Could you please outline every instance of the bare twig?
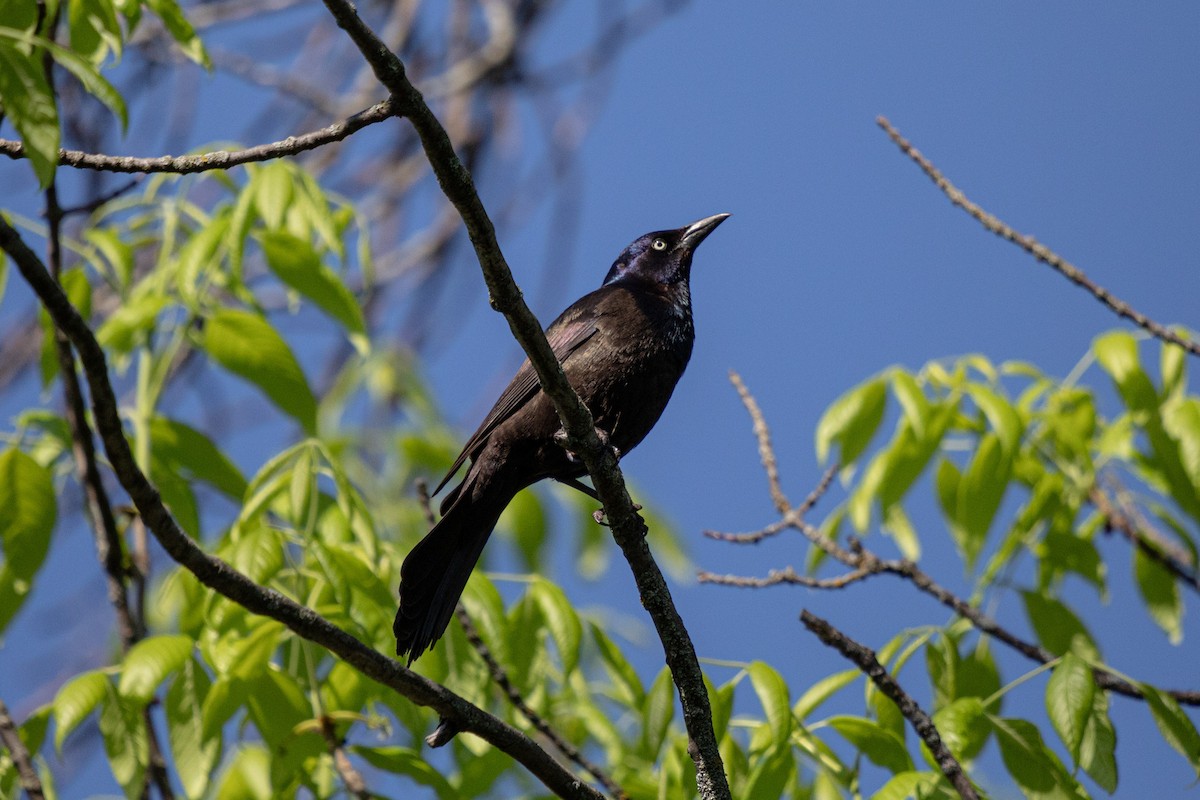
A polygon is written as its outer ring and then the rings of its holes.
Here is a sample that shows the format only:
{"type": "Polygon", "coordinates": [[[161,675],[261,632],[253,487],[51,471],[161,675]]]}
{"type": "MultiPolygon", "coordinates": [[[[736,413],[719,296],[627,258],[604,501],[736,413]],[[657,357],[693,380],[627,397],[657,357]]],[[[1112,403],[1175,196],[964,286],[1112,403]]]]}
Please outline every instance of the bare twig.
{"type": "Polygon", "coordinates": [[[792,506],[781,487],[776,458],[770,436],[770,432],[760,408],[737,372],[730,369],[729,377],[751,418],[762,464],[767,476],[771,497],[779,514],[786,514],[792,506]]]}
{"type": "Polygon", "coordinates": [[[693,643],[671,598],[669,588],[645,541],[645,525],[633,507],[613,450],[600,442],[591,413],[571,388],[547,342],[541,326],[524,301],[496,239],[494,227],[476,191],[472,177],[457,156],[446,131],[407,77],[404,65],[365,24],[347,0],[324,0],[326,7],[359,48],[402,115],[415,127],[441,188],[463,218],[485,278],[493,308],[503,313],[511,330],[535,368],[543,391],[552,400],[567,435],[565,445],[582,459],[601,498],[617,542],[633,572],[644,607],[653,620],[681,700],[685,726],[690,736],[689,753],[697,768],[697,787],[702,798],[727,798],[731,796],[713,728],[710,703],[693,643]]]}
{"type": "Polygon", "coordinates": [[[879,116],[876,121],[903,153],[917,164],[953,204],[961,208],[991,232],[1018,246],[1089,292],[1098,300],[1119,316],[1129,320],[1161,340],[1182,347],[1195,356],[1200,356],[1200,343],[1176,333],[1133,308],[1090,279],[1084,272],[1030,236],[1020,233],[970,200],[939,171],[927,158],[899,133],[885,117],[879,116]]]}
{"type": "Polygon", "coordinates": [[[0,742],[7,748],[16,767],[21,786],[31,800],[43,800],[44,796],[42,784],[33,764],[30,752],[20,737],[17,727],[13,720],[5,703],[0,698],[0,742]]]}
{"type": "MultiPolygon", "coordinates": [[[[791,568],[772,573],[766,578],[738,576],[711,576],[707,582],[740,587],[761,587],[785,584],[803,585],[813,588],[838,588],[876,574],[890,574],[900,577],[971,623],[978,629],[992,636],[1034,661],[1045,664],[1056,658],[1054,654],[1015,635],[986,614],[935,581],[912,561],[881,559],[857,540],[851,540],[849,550],[824,535],[821,530],[790,511],[781,522],[784,526],[796,529],[814,545],[853,571],[841,577],[822,580],[793,580],[783,577],[791,568]]],[[[1097,668],[1092,671],[1099,686],[1126,696],[1142,699],[1144,695],[1139,688],[1105,670],[1097,668]]],[[[1200,706],[1200,690],[1169,690],[1168,694],[1182,704],[1200,706]]],[[[713,538],[724,538],[738,535],[722,534],[713,538]]]]}
{"type": "Polygon", "coordinates": [[[343,739],[337,735],[333,720],[327,716],[321,716],[321,731],[329,749],[334,763],[334,767],[349,794],[361,800],[371,800],[375,796],[368,789],[362,775],[349,759],[344,747],[345,743],[343,739]]]}
{"type": "Polygon", "coordinates": [[[163,503],[160,495],[138,466],[125,436],[107,369],[105,353],[86,324],[34,254],[8,222],[0,216],[0,249],[6,251],[60,329],[70,337],[89,382],[94,420],[112,468],[143,520],[167,553],[206,586],[256,614],[280,621],[296,634],[329,650],[371,679],[394,690],[420,705],[429,706],[461,730],[473,733],[517,760],[559,797],[598,800],[602,795],[584,784],[524,734],[445,688],[411,671],[365,644],[308,608],[274,590],[260,586],[222,560],[208,555],[183,531],[163,503]]]}
{"type": "Polygon", "coordinates": [[[879,662],[873,651],[845,635],[825,620],[804,610],[801,616],[802,623],[824,643],[832,647],[853,663],[873,681],[881,692],[895,702],[902,713],[928,747],[943,774],[964,800],[978,800],[979,796],[959,762],[944,744],[931,718],[903,689],[879,662]]]}
{"type": "Polygon", "coordinates": [[[1180,583],[1200,593],[1200,575],[1195,566],[1186,565],[1186,556],[1146,525],[1144,520],[1135,521],[1133,509],[1120,509],[1099,486],[1094,486],[1087,496],[1104,517],[1106,528],[1119,532],[1146,556],[1159,564],[1178,578],[1180,583]]]}
{"type": "Polygon", "coordinates": [[[818,589],[840,589],[866,578],[875,573],[870,569],[861,567],[843,575],[830,578],[816,578],[797,573],[793,567],[788,566],[781,570],[770,570],[765,578],[750,577],[733,575],[724,575],[706,571],[699,571],[697,577],[699,582],[746,588],[763,588],[786,583],[818,589]]]}
{"type": "Polygon", "coordinates": [[[801,505],[793,509],[785,509],[781,519],[757,531],[745,533],[729,533],[709,530],[702,533],[708,538],[735,543],[758,543],[790,527],[796,527],[805,523],[804,516],[828,490],[834,477],[840,468],[840,464],[834,463],[825,472],[815,488],[807,496],[801,505]]]}
{"type": "MultiPolygon", "coordinates": [[[[237,151],[221,150],[187,156],[165,156],[150,158],[114,156],[59,149],[59,164],[77,168],[123,173],[165,173],[186,174],[228,168],[245,163],[263,161],[296,154],[342,140],[361,129],[396,115],[397,110],[392,101],[386,100],[332,125],[297,136],[237,151]]],[[[23,143],[18,141],[0,139],[0,153],[14,159],[27,158],[23,143]]]]}
{"type": "Polygon", "coordinates": [[[456,609],[456,615],[469,642],[484,662],[493,680],[512,704],[529,722],[535,729],[553,743],[555,747],[569,759],[594,776],[615,799],[625,800],[629,797],[622,788],[601,768],[589,759],[528,705],[518,689],[512,683],[504,669],[497,661],[475,627],[464,607],[460,604],[456,609]]]}

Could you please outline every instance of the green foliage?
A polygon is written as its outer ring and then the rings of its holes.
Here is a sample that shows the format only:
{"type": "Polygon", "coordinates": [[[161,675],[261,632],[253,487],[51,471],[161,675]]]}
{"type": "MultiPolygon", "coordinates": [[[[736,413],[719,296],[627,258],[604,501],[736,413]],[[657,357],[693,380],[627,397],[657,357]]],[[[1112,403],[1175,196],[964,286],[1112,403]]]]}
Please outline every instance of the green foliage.
{"type": "MultiPolygon", "coordinates": [[[[65,243],[81,264],[61,276],[70,301],[96,328],[110,362],[132,386],[120,409],[137,457],[182,526],[205,548],[254,580],[311,608],[362,641],[390,653],[400,562],[427,525],[413,480],[440,478],[461,440],[442,421],[411,354],[373,343],[362,300],[373,279],[368,233],[361,215],[293,163],[273,162],[207,178],[150,178],[137,195],[106,203],[65,243]],[[281,436],[274,452],[238,453],[218,424],[224,397],[252,403],[281,436]],[[210,418],[163,406],[183,363],[196,372],[210,418]],[[312,369],[324,347],[346,354],[328,381],[312,369]],[[101,290],[117,297],[114,306],[92,302],[101,290]]],[[[844,393],[822,415],[814,435],[818,461],[838,460],[848,493],[819,526],[827,535],[883,533],[905,559],[952,542],[976,607],[1019,601],[1036,642],[1056,659],[1024,675],[1003,675],[995,641],[960,621],[903,631],[878,650],[880,663],[924,697],[945,744],[970,769],[992,746],[1021,793],[1031,797],[1084,797],[1091,783],[1108,793],[1118,788],[1115,729],[1093,670],[1105,667],[1099,644],[1063,590],[1071,582],[1103,600],[1117,574],[1130,574],[1151,619],[1173,643],[1182,637],[1185,596],[1165,558],[1195,569],[1200,518],[1200,398],[1190,394],[1183,351],[1160,346],[1157,374],[1142,362],[1149,347],[1125,332],[1098,337],[1089,355],[1099,366],[1062,381],[1023,363],[995,365],[979,355],[884,371],[844,393]],[[1128,573],[1110,569],[1096,543],[1106,523],[1093,498],[1116,482],[1130,489],[1159,530],[1130,551],[1128,573]],[[1004,717],[1006,697],[1037,678],[1046,719],[1004,717]],[[939,514],[946,532],[918,529],[920,502],[939,514]]],[[[95,726],[115,780],[129,797],[143,794],[150,757],[147,715],[162,727],[174,780],[188,798],[329,797],[343,792],[330,740],[372,776],[443,798],[534,796],[541,790],[504,755],[468,736],[431,758],[422,741],[437,719],[269,619],[251,614],[174,569],[151,587],[151,633],[123,655],[65,681],[50,704],[25,720],[20,733],[37,754],[52,723],[55,749],[83,726],[95,726]]],[[[607,769],[633,798],[695,797],[695,776],[669,672],[642,673],[604,608],[580,611],[558,581],[550,543],[574,526],[572,568],[589,579],[605,574],[614,549],[607,531],[592,521],[593,500],[553,489],[523,492],[506,512],[496,533],[528,575],[490,573],[493,544],[462,598],[473,627],[534,712],[607,769]]],[[[736,797],[951,797],[953,792],[897,706],[856,670],[842,670],[808,687],[789,685],[790,667],[753,661],[708,684],[716,732],[736,797]],[[862,708],[846,709],[851,687],[862,690],[862,708]]],[[[207,64],[203,47],[175,0],[83,0],[66,5],[67,48],[52,44],[31,16],[13,15],[0,30],[0,100],[44,186],[57,166],[59,116],[41,61],[48,56],[124,123],[124,101],[103,77],[149,9],[189,59],[207,64]]],[[[18,612],[46,558],[57,516],[55,477],[67,474],[73,444],[64,418],[39,407],[18,416],[0,458],[0,632],[18,612]]],[[[528,731],[457,620],[418,670],[501,718],[528,731]]],[[[1200,772],[1200,737],[1191,718],[1166,691],[1137,682],[1161,738],[1200,772]]],[[[646,512],[653,548],[677,575],[691,570],[680,540],[652,506],[646,512]]],[[[58,365],[47,318],[43,363],[44,389],[58,379],[58,365]]],[[[0,761],[0,793],[16,786],[11,761],[0,761]]],[[[815,572],[829,562],[815,549],[807,562],[815,572]]]]}

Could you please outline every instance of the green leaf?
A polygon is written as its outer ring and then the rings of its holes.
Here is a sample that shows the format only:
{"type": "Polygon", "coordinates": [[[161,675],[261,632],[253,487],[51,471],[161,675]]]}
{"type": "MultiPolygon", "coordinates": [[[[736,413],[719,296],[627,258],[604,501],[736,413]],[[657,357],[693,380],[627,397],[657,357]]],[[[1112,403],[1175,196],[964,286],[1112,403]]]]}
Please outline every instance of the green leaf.
{"type": "Polygon", "coordinates": [[[156,415],[151,421],[150,430],[154,455],[176,469],[185,469],[192,479],[208,483],[232,499],[239,500],[244,498],[248,482],[238,468],[216,445],[210,438],[203,433],[181,422],[156,415]]]}
{"type": "Polygon", "coordinates": [[[161,19],[164,25],[179,46],[184,55],[194,62],[206,68],[211,69],[210,59],[201,41],[176,0],[144,0],[145,4],[161,19]]]}
{"type": "Polygon", "coordinates": [[[874,378],[850,390],[829,406],[818,423],[816,431],[816,450],[819,461],[826,462],[832,443],[839,444],[839,463],[843,466],[849,465],[864,451],[882,421],[886,407],[886,384],[882,378],[874,378]]]}
{"type": "Polygon", "coordinates": [[[324,264],[310,243],[283,231],[261,233],[260,241],[269,267],[284,283],[309,299],[330,317],[341,324],[350,335],[350,339],[361,354],[367,351],[366,324],[360,304],[341,278],[324,264]]]}
{"type": "Polygon", "coordinates": [[[642,710],[643,732],[643,753],[652,760],[656,760],[660,752],[675,711],[675,691],[669,669],[664,668],[657,677],[646,696],[642,710]]]}
{"type": "Polygon", "coordinates": [[[270,774],[272,757],[264,746],[256,744],[243,744],[234,754],[222,777],[216,793],[216,800],[271,800],[276,796],[272,789],[270,774]]]}
{"type": "Polygon", "coordinates": [[[134,296],[126,301],[103,322],[97,331],[97,340],[105,349],[121,353],[128,353],[139,343],[144,335],[152,330],[159,314],[169,303],[168,298],[159,294],[135,292],[134,296]]]}
{"type": "Polygon", "coordinates": [[[890,378],[893,392],[902,406],[905,417],[919,438],[924,435],[926,422],[930,411],[930,404],[923,390],[915,378],[909,373],[903,370],[898,369],[891,371],[890,378]]]}
{"type": "Polygon", "coordinates": [[[592,639],[596,643],[603,663],[613,685],[617,700],[630,709],[640,709],[644,703],[645,691],[636,670],[628,662],[621,651],[609,638],[599,626],[594,623],[589,623],[592,639]]]}
{"type": "Polygon", "coordinates": [[[791,711],[791,704],[787,684],[779,673],[772,666],[760,661],[755,661],[746,668],[764,712],[774,743],[780,744],[788,740],[794,728],[794,722],[791,711]]]}
{"type": "MultiPolygon", "coordinates": [[[[773,744],[753,765],[744,787],[742,796],[749,798],[777,798],[786,796],[785,789],[796,773],[796,760],[789,742],[773,744]]],[[[671,796],[683,796],[677,792],[671,796]]]]}
{"type": "Polygon", "coordinates": [[[1078,784],[1068,773],[1056,756],[1045,745],[1038,730],[1033,724],[1021,719],[988,716],[996,735],[1004,763],[1010,774],[1029,800],[1064,800],[1068,798],[1086,798],[1086,794],[1078,784]]]}
{"type": "Polygon", "coordinates": [[[563,672],[568,675],[576,668],[579,662],[582,637],[582,625],[577,615],[562,590],[554,584],[542,578],[538,578],[531,585],[529,590],[532,597],[539,607],[547,623],[563,664],[563,672]]]}
{"type": "Polygon", "coordinates": [[[313,434],[316,428],[317,404],[303,372],[291,349],[270,324],[257,315],[240,310],[222,309],[205,323],[202,346],[223,367],[258,386],[277,406],[300,422],[306,433],[313,434]]]}
{"type": "Polygon", "coordinates": [[[1139,361],[1137,342],[1132,335],[1124,331],[1116,331],[1098,337],[1093,344],[1093,349],[1100,364],[1112,378],[1127,406],[1132,410],[1145,410],[1157,407],[1158,397],[1151,381],[1141,367],[1139,361]]]}
{"type": "Polygon", "coordinates": [[[1077,616],[1066,606],[1058,600],[1040,593],[1025,591],[1022,595],[1027,615],[1043,647],[1055,655],[1062,655],[1070,651],[1089,661],[1101,661],[1100,654],[1093,639],[1077,616]]]}
{"type": "Polygon", "coordinates": [[[930,797],[930,793],[944,778],[940,772],[922,772],[910,771],[893,775],[876,793],[871,796],[870,800],[909,800],[930,797]]]}
{"type": "Polygon", "coordinates": [[[1104,692],[1094,692],[1092,713],[1089,715],[1082,740],[1078,762],[1092,779],[1110,794],[1115,792],[1118,782],[1118,770],[1115,756],[1116,734],[1108,714],[1108,695],[1104,692]]]}
{"type": "Polygon", "coordinates": [[[531,572],[536,572],[542,569],[542,556],[547,534],[547,520],[543,504],[535,492],[527,489],[518,493],[505,509],[498,526],[511,531],[526,569],[531,572]]]}
{"type": "Polygon", "coordinates": [[[1012,461],[1005,453],[998,435],[989,433],[981,437],[977,450],[958,484],[957,513],[958,528],[964,535],[959,545],[969,569],[973,566],[985,543],[987,534],[1005,493],[1012,471],[1012,461]]]}
{"type": "Polygon", "coordinates": [[[968,762],[974,759],[982,750],[992,729],[986,715],[982,700],[977,697],[961,697],[946,705],[933,715],[932,719],[942,740],[954,756],[961,762],[968,762]]]}
{"type": "Polygon", "coordinates": [[[871,761],[895,774],[912,770],[914,766],[903,741],[892,732],[883,728],[870,719],[852,716],[837,716],[827,719],[828,724],[844,737],[871,761]]]}
{"type": "Polygon", "coordinates": [[[1048,716],[1075,763],[1079,763],[1080,749],[1089,718],[1092,712],[1094,696],[1096,687],[1091,668],[1085,661],[1072,653],[1067,651],[1053,671],[1046,687],[1045,699],[1048,716]]]}
{"type": "Polygon", "coordinates": [[[826,677],[812,685],[800,698],[793,707],[792,712],[797,720],[805,720],[822,704],[834,694],[855,681],[862,673],[856,669],[850,669],[826,677]]]}
{"type": "Polygon", "coordinates": [[[985,385],[970,382],[965,388],[968,394],[984,414],[999,440],[1005,455],[1011,458],[1019,448],[1024,426],[1020,415],[1009,401],[985,385]]]}
{"type": "Polygon", "coordinates": [[[206,735],[203,722],[203,708],[211,683],[204,669],[195,658],[188,658],[167,691],[165,703],[166,719],[174,765],[185,793],[189,798],[202,797],[207,789],[212,772],[221,753],[222,738],[219,731],[206,735]]]}
{"type": "Polygon", "coordinates": [[[1182,638],[1182,623],[1183,605],[1179,586],[1173,573],[1159,561],[1147,555],[1141,547],[1133,547],[1133,560],[1135,580],[1150,616],[1167,634],[1172,644],[1178,644],[1182,638]]]}
{"type": "Polygon", "coordinates": [[[1191,720],[1180,707],[1177,701],[1164,691],[1145,683],[1139,683],[1138,686],[1144,694],[1146,702],[1163,737],[1170,746],[1182,754],[1200,777],[1200,736],[1191,720]]]}
{"type": "Polygon", "coordinates": [[[53,711],[56,723],[55,738],[55,748],[60,754],[62,745],[67,736],[89,715],[106,695],[109,685],[109,679],[103,671],[96,670],[80,674],[63,685],[57,693],[52,703],[53,711]]]}
{"type": "Polygon", "coordinates": [[[96,69],[92,63],[71,50],[60,47],[37,36],[34,40],[39,47],[45,47],[57,63],[71,73],[79,82],[85,90],[113,113],[121,123],[122,132],[126,129],[128,124],[127,110],[122,96],[96,69]]]}
{"type": "Polygon", "coordinates": [[[53,95],[45,77],[40,60],[24,53],[13,42],[25,41],[27,33],[0,26],[0,105],[22,140],[25,152],[42,187],[47,187],[54,176],[58,161],[59,134],[59,119],[53,95]]]}
{"type": "Polygon", "coordinates": [[[68,18],[71,49],[85,57],[94,65],[98,67],[111,51],[119,59],[123,48],[123,33],[112,0],[76,0],[68,4],[68,18]]]}
{"type": "Polygon", "coordinates": [[[211,685],[202,702],[201,710],[201,738],[205,740],[220,737],[222,728],[234,714],[244,706],[248,693],[247,683],[233,675],[220,675],[211,685]]]}
{"type": "Polygon", "coordinates": [[[141,796],[144,777],[149,760],[149,740],[141,705],[121,696],[111,684],[106,684],[107,689],[100,713],[99,726],[112,774],[131,800],[141,796]]]}
{"type": "MultiPolygon", "coordinates": [[[[294,181],[293,172],[287,164],[281,161],[276,161],[262,166],[254,171],[250,189],[253,195],[254,205],[267,228],[274,234],[282,227],[293,198],[294,181]]],[[[280,245],[297,241],[296,237],[280,232],[281,238],[274,240],[280,245]]],[[[271,255],[267,244],[268,240],[264,237],[263,243],[269,260],[271,255]]],[[[311,246],[306,242],[300,242],[301,246],[311,251],[311,246]]]]}
{"type": "Polygon", "coordinates": [[[374,767],[389,773],[403,775],[424,786],[432,788],[441,800],[454,800],[462,796],[438,771],[425,760],[421,753],[410,748],[398,746],[367,747],[362,746],[354,746],[349,749],[374,767]]]}
{"type": "Polygon", "coordinates": [[[24,590],[17,586],[22,596],[28,589],[28,585],[41,566],[48,552],[50,536],[55,523],[57,507],[52,474],[19,449],[9,449],[0,454],[0,533],[0,542],[4,555],[4,567],[16,580],[25,583],[24,590]]]}
{"type": "Polygon", "coordinates": [[[191,654],[194,644],[190,637],[181,635],[165,635],[146,638],[134,645],[124,657],[118,689],[121,695],[136,704],[144,705],[150,701],[160,684],[170,675],[180,669],[191,654]]]}

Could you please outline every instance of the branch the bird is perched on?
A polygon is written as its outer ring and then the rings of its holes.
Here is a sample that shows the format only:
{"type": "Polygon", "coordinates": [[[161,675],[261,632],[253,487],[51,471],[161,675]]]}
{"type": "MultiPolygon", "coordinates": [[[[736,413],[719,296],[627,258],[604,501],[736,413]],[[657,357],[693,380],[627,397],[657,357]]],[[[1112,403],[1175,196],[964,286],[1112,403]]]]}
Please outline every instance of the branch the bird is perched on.
{"type": "MultiPolygon", "coordinates": [[[[593,414],[596,426],[620,455],[639,444],[660,417],[691,355],[694,333],[689,283],[693,254],[700,243],[730,215],[719,213],[678,229],[649,233],[632,242],[613,263],[601,287],[569,306],[547,329],[546,336],[570,383],[593,414]]],[[[542,391],[531,364],[526,360],[434,492],[441,489],[467,461],[471,462],[461,483],[447,495],[440,506],[444,516],[406,558],[401,571],[400,604],[394,625],[398,654],[412,662],[443,635],[472,570],[503,510],[519,490],[545,478],[554,478],[599,499],[593,489],[577,481],[588,472],[579,458],[559,445],[561,425],[553,404],[542,391]]]]}

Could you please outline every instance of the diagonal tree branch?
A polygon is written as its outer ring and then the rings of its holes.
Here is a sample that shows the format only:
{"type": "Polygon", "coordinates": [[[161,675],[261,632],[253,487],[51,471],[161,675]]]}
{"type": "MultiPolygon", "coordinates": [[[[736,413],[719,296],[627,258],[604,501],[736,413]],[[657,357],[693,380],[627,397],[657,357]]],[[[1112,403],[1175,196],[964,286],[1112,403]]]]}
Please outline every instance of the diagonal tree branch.
{"type": "MultiPolygon", "coordinates": [[[[231,151],[221,150],[186,156],[166,156],[147,158],[108,155],[60,149],[59,164],[82,169],[124,173],[164,173],[187,174],[227,168],[251,162],[263,161],[296,154],[342,140],[362,129],[396,115],[397,110],[391,100],[385,100],[330,126],[286,139],[241,150],[231,151]]],[[[0,138],[0,153],[14,159],[27,158],[23,143],[0,138]]]]}
{"type": "Polygon", "coordinates": [[[184,532],[164,505],[158,492],[138,466],[126,438],[119,415],[117,401],[109,379],[105,355],[90,329],[36,256],[7,221],[0,217],[0,249],[6,251],[59,327],[72,341],[88,381],[95,423],[116,476],[163,549],[205,585],[256,614],[280,621],[296,634],[329,650],[371,679],[394,690],[416,703],[433,709],[460,730],[473,733],[516,759],[559,797],[598,800],[604,796],[582,782],[524,734],[445,688],[411,671],[368,646],[308,608],[274,590],[260,586],[222,560],[206,554],[184,532]]]}
{"type": "Polygon", "coordinates": [[[712,724],[711,708],[694,646],[671,598],[665,578],[655,562],[644,537],[645,525],[634,509],[612,449],[600,442],[590,412],[571,388],[549,346],[539,322],[526,305],[497,242],[494,227],[478,195],[472,177],[457,156],[447,133],[408,77],[403,64],[370,29],[347,0],[324,0],[326,7],[359,48],[401,114],[414,125],[443,192],[461,214],[487,283],[492,307],[504,315],[513,334],[533,364],[544,392],[553,402],[567,435],[565,444],[582,458],[607,514],[616,541],[633,571],[643,604],[654,623],[680,697],[686,729],[690,737],[689,753],[696,765],[698,789],[702,798],[727,798],[731,796],[712,724]]]}
{"type": "Polygon", "coordinates": [[[21,786],[30,800],[42,800],[45,796],[40,779],[33,765],[31,755],[24,743],[5,703],[0,698],[0,742],[9,752],[18,773],[21,786]]]}
{"type": "Polygon", "coordinates": [[[903,689],[879,662],[873,651],[845,635],[825,620],[804,610],[801,616],[802,623],[824,643],[832,647],[857,666],[888,697],[893,700],[927,746],[942,772],[958,793],[965,800],[978,800],[979,796],[961,765],[946,746],[929,716],[903,689]]]}
{"type": "Polygon", "coordinates": [[[1090,279],[1083,271],[1028,235],[1020,233],[967,198],[964,193],[953,184],[882,115],[875,120],[903,153],[916,163],[954,205],[959,206],[988,230],[1004,239],[1013,243],[1083,288],[1119,316],[1129,320],[1159,339],[1182,347],[1193,355],[1200,357],[1200,343],[1188,337],[1179,335],[1138,311],[1090,279]]]}

